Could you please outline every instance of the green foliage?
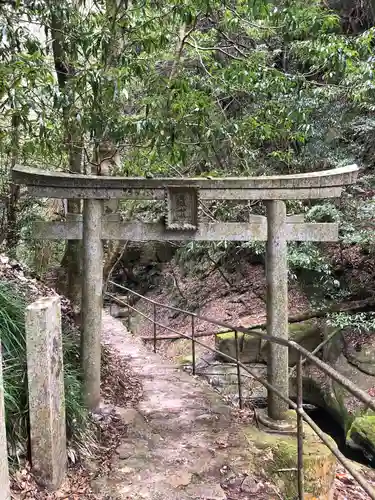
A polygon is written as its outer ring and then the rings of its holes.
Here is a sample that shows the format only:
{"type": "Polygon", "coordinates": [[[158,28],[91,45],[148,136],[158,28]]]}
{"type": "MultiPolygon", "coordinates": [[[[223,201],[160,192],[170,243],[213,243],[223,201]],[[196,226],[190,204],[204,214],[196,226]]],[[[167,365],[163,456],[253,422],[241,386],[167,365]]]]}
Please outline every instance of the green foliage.
{"type": "MultiPolygon", "coordinates": [[[[149,171],[157,176],[227,175],[265,175],[321,170],[355,162],[365,166],[373,164],[374,106],[374,27],[354,35],[342,29],[340,17],[318,0],[308,2],[300,0],[273,2],[265,0],[237,1],[234,5],[216,1],[196,0],[158,4],[148,1],[132,6],[99,1],[92,5],[63,1],[58,3],[34,2],[31,7],[20,2],[16,9],[6,4],[0,14],[0,108],[0,166],[4,166],[1,182],[6,197],[9,188],[8,171],[14,161],[56,169],[69,170],[75,157],[87,172],[97,146],[108,139],[123,157],[115,173],[142,175],[149,171]],[[61,54],[45,40],[59,41],[61,54]]],[[[305,213],[307,220],[340,223],[341,242],[345,245],[357,244],[364,253],[374,255],[374,202],[368,194],[374,187],[374,176],[372,171],[339,204],[323,201],[314,204],[288,203],[288,213],[305,213]]],[[[290,245],[289,258],[292,278],[308,272],[320,288],[338,297],[343,294],[328,258],[317,244],[290,245]]],[[[262,255],[264,244],[250,242],[238,245],[225,242],[215,245],[190,243],[179,250],[180,262],[190,269],[205,272],[214,262],[234,259],[245,252],[262,255]]],[[[249,206],[215,201],[205,206],[203,218],[248,221],[249,206]]],[[[17,228],[22,232],[22,257],[32,262],[27,241],[31,218],[40,215],[41,207],[19,203],[17,228]]],[[[160,205],[153,203],[139,204],[138,216],[150,221],[160,215],[160,205]]],[[[52,260],[59,255],[60,248],[46,248],[52,260]]],[[[264,206],[258,204],[250,209],[255,213],[264,215],[264,206]]]]}
{"type": "MultiPolygon", "coordinates": [[[[161,6],[148,2],[131,9],[121,8],[113,16],[107,4],[97,2],[94,8],[80,7],[65,1],[45,9],[37,2],[32,10],[33,21],[53,37],[55,25],[63,27],[64,66],[71,66],[68,83],[59,86],[60,69],[56,75],[48,46],[42,38],[34,33],[30,24],[20,22],[22,14],[31,20],[29,10],[21,5],[17,11],[7,6],[0,17],[3,37],[0,47],[1,100],[5,121],[17,114],[21,120],[22,150],[29,162],[38,159],[46,164],[47,154],[56,166],[67,164],[66,150],[57,148],[55,144],[65,144],[64,123],[71,122],[90,138],[84,146],[91,157],[92,147],[105,138],[115,142],[121,150],[126,149],[123,170],[137,174],[150,170],[159,173],[170,173],[171,166],[193,174],[205,172],[251,174],[258,171],[297,171],[302,169],[300,154],[307,146],[312,136],[312,115],[331,99],[332,88],[336,100],[346,94],[353,78],[364,78],[363,88],[368,88],[370,74],[368,61],[373,35],[371,30],[354,39],[341,34],[338,16],[317,2],[282,2],[276,7],[268,1],[237,2],[235,9],[219,2],[199,2],[195,0],[181,4],[165,3],[161,6]],[[323,88],[310,76],[329,75],[323,88]],[[327,84],[337,80],[340,75],[344,89],[327,84]]],[[[9,135],[4,127],[2,148],[9,149],[9,135]]]]}
{"type": "MultiPolygon", "coordinates": [[[[28,399],[26,353],[25,326],[24,312],[26,304],[25,297],[9,283],[5,281],[0,281],[0,332],[4,369],[4,389],[6,416],[7,437],[10,447],[10,453],[14,458],[17,454],[26,452],[26,447],[28,432],[28,399]]],[[[78,448],[87,450],[93,442],[93,432],[88,420],[88,415],[84,407],[82,399],[82,389],[80,380],[79,351],[76,333],[64,327],[63,343],[64,357],[64,374],[67,420],[68,438],[73,441],[78,448]]]]}
{"type": "Polygon", "coordinates": [[[334,327],[342,329],[349,327],[354,331],[358,333],[365,331],[371,331],[375,330],[375,313],[371,312],[368,313],[362,312],[354,314],[341,313],[337,313],[328,317],[328,323],[334,327]]]}
{"type": "Polygon", "coordinates": [[[66,244],[66,241],[56,240],[38,240],[34,237],[32,224],[36,221],[44,221],[46,222],[50,220],[50,207],[44,203],[35,203],[29,209],[24,211],[23,215],[19,220],[21,240],[17,248],[17,260],[23,262],[27,267],[31,269],[39,276],[43,276],[52,268],[57,267],[61,261],[66,244]]]}

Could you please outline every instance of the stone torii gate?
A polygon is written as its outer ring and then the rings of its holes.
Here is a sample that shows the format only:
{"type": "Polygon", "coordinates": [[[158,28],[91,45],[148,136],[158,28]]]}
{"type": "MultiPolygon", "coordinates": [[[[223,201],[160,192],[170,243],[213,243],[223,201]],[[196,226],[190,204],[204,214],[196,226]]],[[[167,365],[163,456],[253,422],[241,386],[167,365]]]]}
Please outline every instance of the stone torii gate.
{"type": "MultiPolygon", "coordinates": [[[[199,241],[267,241],[266,265],[267,287],[267,334],[284,339],[288,339],[288,286],[287,241],[336,241],[338,237],[338,225],[334,223],[305,223],[302,216],[287,217],[285,200],[298,200],[336,198],[340,197],[344,186],[356,183],[359,167],[352,165],[345,167],[306,174],[237,178],[138,178],[80,175],[46,171],[24,167],[16,167],[13,171],[13,183],[27,185],[30,196],[66,199],[73,198],[83,199],[83,217],[80,221],[71,217],[64,222],[40,222],[34,224],[34,237],[42,239],[83,239],[82,328],[82,360],[84,371],[85,397],[89,408],[95,409],[100,401],[100,341],[102,318],[102,284],[103,240],[119,240],[142,241],[152,240],[199,241]],[[245,223],[199,222],[199,200],[265,200],[267,217],[253,216],[245,223]],[[121,222],[115,214],[105,215],[104,210],[104,201],[112,199],[166,200],[166,215],[164,223],[121,222]]],[[[288,348],[277,344],[271,344],[268,366],[268,381],[287,397],[289,390],[288,361],[288,348]]],[[[268,391],[268,418],[277,421],[282,421],[288,408],[287,404],[271,391],[268,391]]]]}

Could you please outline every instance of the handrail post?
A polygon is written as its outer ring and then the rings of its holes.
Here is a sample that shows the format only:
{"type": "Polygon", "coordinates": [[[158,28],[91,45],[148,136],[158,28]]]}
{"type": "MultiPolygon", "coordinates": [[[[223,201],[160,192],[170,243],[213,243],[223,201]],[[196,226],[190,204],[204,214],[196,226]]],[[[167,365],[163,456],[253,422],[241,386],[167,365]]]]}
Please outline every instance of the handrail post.
{"type": "MultiPolygon", "coordinates": [[[[278,200],[273,200],[266,203],[267,211],[267,228],[268,234],[266,260],[267,300],[267,331],[268,335],[288,340],[288,279],[287,256],[286,225],[286,206],[284,201],[278,200]]],[[[268,382],[279,390],[286,398],[289,394],[288,353],[288,348],[274,343],[270,342],[267,361],[268,377],[268,382]]],[[[268,391],[268,417],[274,420],[284,420],[288,409],[288,404],[282,400],[272,391],[268,391]]]]}
{"type": "Polygon", "coordinates": [[[191,316],[191,329],[192,349],[192,374],[195,375],[196,373],[196,362],[195,343],[195,320],[194,316],[191,316]]]}
{"type": "Polygon", "coordinates": [[[235,329],[235,338],[236,356],[236,360],[237,380],[238,389],[239,403],[239,409],[243,409],[242,391],[241,378],[241,369],[239,363],[239,350],[238,337],[238,333],[235,329]]]}
{"type": "Polygon", "coordinates": [[[303,410],[303,389],[302,366],[302,356],[300,352],[297,352],[297,419],[298,459],[297,467],[298,469],[298,488],[299,500],[304,500],[304,475],[303,450],[303,415],[299,412],[303,410]]]}
{"type": "Polygon", "coordinates": [[[157,316],[156,305],[157,304],[153,303],[153,352],[156,353],[157,332],[157,324],[156,326],[157,316]]]}

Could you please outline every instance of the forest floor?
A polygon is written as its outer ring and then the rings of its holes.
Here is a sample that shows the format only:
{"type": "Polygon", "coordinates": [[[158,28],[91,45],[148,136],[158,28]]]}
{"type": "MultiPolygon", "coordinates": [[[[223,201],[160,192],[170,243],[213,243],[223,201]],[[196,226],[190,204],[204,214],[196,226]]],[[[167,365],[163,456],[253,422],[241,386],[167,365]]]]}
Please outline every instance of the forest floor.
{"type": "MultiPolygon", "coordinates": [[[[163,304],[186,310],[233,325],[249,326],[266,322],[266,281],[264,265],[244,262],[237,262],[231,270],[213,267],[211,271],[194,275],[182,273],[180,266],[171,261],[163,266],[157,286],[150,290],[147,297],[163,304]]],[[[334,267],[339,274],[345,273],[344,277],[352,300],[362,299],[364,293],[375,295],[375,260],[361,254],[356,246],[346,248],[340,251],[337,245],[325,249],[329,254],[334,267]]],[[[291,316],[322,307],[319,303],[312,304],[307,295],[298,282],[290,280],[288,296],[289,315],[291,316]]],[[[183,313],[158,307],[156,313],[157,321],[183,333],[191,335],[191,318],[183,313]]],[[[153,323],[139,317],[135,326],[139,336],[149,337],[153,335],[153,323]]],[[[198,319],[194,322],[196,334],[213,333],[213,325],[198,319]]],[[[149,317],[153,315],[153,306],[143,301],[138,301],[136,307],[149,317]]],[[[173,342],[161,342],[157,344],[163,353],[167,354],[172,343],[171,357],[175,356],[173,342]]],[[[157,335],[171,335],[170,331],[158,327],[157,335]]],[[[204,342],[212,346],[214,336],[204,338],[204,342]]],[[[324,296],[324,285],[319,290],[324,296]]]]}
{"type": "MultiPolygon", "coordinates": [[[[241,273],[215,272],[203,278],[182,275],[177,265],[171,270],[172,262],[163,267],[163,280],[158,287],[148,293],[147,297],[161,303],[194,312],[200,315],[230,324],[234,326],[249,326],[266,322],[266,279],[263,265],[247,265],[242,268],[241,273]],[[170,285],[172,275],[174,286],[170,285]]],[[[167,325],[171,328],[186,335],[191,335],[191,317],[187,315],[176,311],[158,307],[156,311],[156,318],[158,323],[167,325]]],[[[158,342],[157,351],[169,359],[191,354],[191,342],[182,340],[177,342],[163,341],[158,342]]],[[[290,284],[289,289],[289,314],[294,315],[309,310],[309,303],[306,296],[297,284],[290,284]]],[[[215,345],[214,334],[221,329],[199,319],[195,319],[195,333],[199,335],[212,334],[199,340],[211,347],[215,345]]],[[[132,324],[132,330],[142,337],[153,337],[153,323],[138,316],[132,324]]],[[[141,300],[137,302],[136,308],[149,317],[153,316],[153,305],[141,300]]],[[[157,327],[157,336],[174,335],[169,330],[157,327]]],[[[204,352],[204,348],[197,346],[197,357],[204,352]]]]}

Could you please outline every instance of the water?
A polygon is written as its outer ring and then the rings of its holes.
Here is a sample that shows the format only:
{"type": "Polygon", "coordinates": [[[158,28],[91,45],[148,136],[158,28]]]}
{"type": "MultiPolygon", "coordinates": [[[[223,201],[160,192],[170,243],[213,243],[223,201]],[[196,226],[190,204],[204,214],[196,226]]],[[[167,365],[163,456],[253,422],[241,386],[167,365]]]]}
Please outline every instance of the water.
{"type": "Polygon", "coordinates": [[[375,462],[370,460],[359,450],[355,450],[348,446],[347,446],[344,432],[340,425],[337,423],[329,413],[322,409],[315,407],[312,409],[304,409],[308,414],[320,428],[324,432],[332,437],[337,444],[339,449],[344,456],[351,460],[367,466],[375,467],[375,462]]]}

